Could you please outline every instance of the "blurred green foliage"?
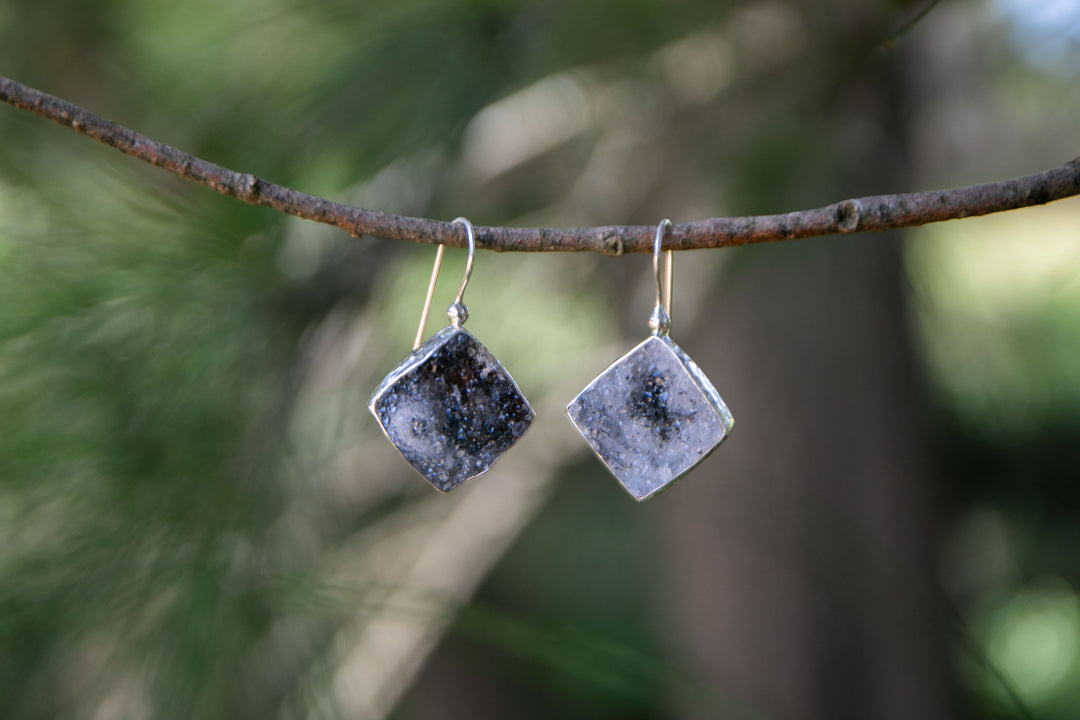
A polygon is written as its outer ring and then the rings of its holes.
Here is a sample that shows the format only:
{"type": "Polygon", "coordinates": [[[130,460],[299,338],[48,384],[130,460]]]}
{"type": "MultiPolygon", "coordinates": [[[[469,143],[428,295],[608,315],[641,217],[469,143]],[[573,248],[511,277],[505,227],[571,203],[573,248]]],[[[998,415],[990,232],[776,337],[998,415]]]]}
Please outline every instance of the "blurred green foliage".
{"type": "MultiPolygon", "coordinates": [[[[323,697],[334,680],[334,633],[385,589],[334,585],[327,569],[369,525],[419,506],[413,487],[334,514],[333,464],[355,436],[373,438],[362,407],[376,374],[407,349],[430,258],[428,250],[353,242],[178,182],[23,113],[0,107],[0,715],[13,718],[333,716],[323,697]],[[340,316],[371,323],[358,354],[372,367],[353,382],[319,384],[325,358],[313,357],[313,339],[340,316]]],[[[490,223],[525,218],[595,220],[562,197],[600,174],[589,163],[601,136],[594,128],[556,151],[555,169],[523,170],[466,197],[459,160],[468,124],[481,109],[552,74],[586,65],[620,116],[625,98],[650,122],[665,110],[638,85],[664,74],[654,52],[686,37],[722,27],[734,10],[725,3],[599,2],[206,2],[7,0],[0,8],[0,70],[209,160],[317,194],[443,218],[483,208],[490,223]]],[[[1000,668],[1036,713],[1065,718],[1074,705],[1077,658],[1075,483],[1078,389],[1075,278],[1063,278],[1060,292],[1002,295],[995,275],[1019,260],[932,233],[911,257],[922,299],[923,345],[939,408],[941,464],[951,481],[957,565],[986,562],[987,574],[963,590],[960,613],[986,654],[970,668],[971,706],[991,717],[1009,717],[1013,702],[989,667],[1000,668]],[[960,268],[983,276],[964,287],[960,268]]],[[[475,664],[515,688],[538,717],[659,717],[674,694],[707,711],[727,711],[729,698],[682,672],[653,616],[661,561],[644,539],[655,532],[632,507],[595,496],[599,474],[572,467],[552,500],[451,627],[457,641],[483,649],[475,664]]],[[[815,43],[781,33],[749,54],[724,103],[702,103],[665,138],[650,137],[656,166],[681,164],[707,181],[670,190],[704,212],[762,212],[884,189],[851,187],[855,173],[829,142],[850,133],[830,107],[838,91],[911,5],[884,1],[834,18],[811,12],[807,33],[835,24],[860,41],[824,57],[815,43]]],[[[473,287],[475,328],[527,387],[555,393],[584,336],[599,344],[617,336],[618,308],[604,306],[620,276],[600,273],[593,261],[480,257],[473,287]]],[[[413,694],[400,716],[423,716],[423,696],[413,694]]],[[[454,284],[462,266],[456,256],[446,263],[444,287],[454,284]]],[[[1042,78],[1035,104],[1060,90],[1059,82],[1042,78]]],[[[614,201],[589,210],[600,216],[624,208],[614,201]]],[[[379,466],[361,443],[361,462],[379,466]]]]}
{"type": "Polygon", "coordinates": [[[959,515],[945,549],[943,573],[970,623],[971,642],[982,651],[961,653],[962,676],[982,699],[991,717],[1012,717],[1018,697],[1036,717],[1069,718],[1076,704],[1080,599],[1074,588],[1080,573],[1076,549],[1080,538],[1075,519],[1080,497],[1075,480],[1080,454],[1080,415],[1077,411],[1080,386],[1077,363],[1080,261],[1075,230],[1078,202],[1069,199],[1053,206],[920,230],[908,256],[917,293],[917,308],[927,368],[937,390],[941,465],[950,482],[948,497],[959,515]]]}
{"type": "MultiPolygon", "coordinates": [[[[299,616],[323,617],[327,625],[310,636],[316,650],[270,691],[251,676],[261,647],[315,578],[306,571],[319,553],[296,549],[297,538],[278,526],[320,474],[310,472],[311,446],[296,446],[298,386],[304,377],[303,339],[334,307],[363,305],[380,265],[392,281],[394,252],[331,249],[300,273],[290,272],[289,237],[301,232],[278,216],[177,183],[28,116],[6,111],[0,118],[0,268],[0,517],[0,575],[0,714],[6,717],[265,717],[265,712],[307,712],[288,699],[351,602],[311,606],[301,600],[299,616]]],[[[674,12],[659,3],[259,3],[8,2],[0,10],[0,66],[6,74],[63,96],[200,156],[317,193],[340,196],[397,159],[454,150],[468,118],[493,99],[561,67],[601,59],[634,65],[641,52],[717,13],[694,6],[674,12]]],[[[529,277],[518,292],[539,315],[552,314],[560,281],[529,277]]],[[[546,357],[526,344],[508,355],[522,358],[522,376],[548,383],[543,367],[526,362],[546,357]]],[[[325,530],[329,548],[364,524],[363,516],[325,530]]],[[[440,177],[434,202],[415,210],[442,213],[441,197],[457,200],[447,177],[440,177]]],[[[412,254],[402,279],[409,284],[428,257],[412,254]]],[[[541,340],[556,351],[569,331],[596,332],[575,326],[541,340]]],[[[517,338],[517,334],[493,312],[491,332],[517,338]]],[[[387,327],[411,326],[416,306],[409,302],[405,321],[390,317],[387,327]]],[[[547,328],[525,314],[518,325],[547,328]]],[[[379,286],[397,297],[400,281],[379,286]]],[[[589,313],[570,314],[588,327],[589,313]]]]}

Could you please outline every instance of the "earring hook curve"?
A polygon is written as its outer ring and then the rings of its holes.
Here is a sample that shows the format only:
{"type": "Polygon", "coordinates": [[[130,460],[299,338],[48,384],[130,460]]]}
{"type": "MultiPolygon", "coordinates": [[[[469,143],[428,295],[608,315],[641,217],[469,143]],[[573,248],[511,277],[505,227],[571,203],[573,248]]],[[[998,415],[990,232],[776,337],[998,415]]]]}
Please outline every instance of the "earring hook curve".
{"type": "Polygon", "coordinates": [[[660,257],[664,233],[666,229],[673,226],[672,220],[665,218],[658,224],[654,241],[653,258],[653,267],[656,289],[656,301],[654,309],[649,319],[649,327],[653,335],[663,336],[669,333],[671,322],[671,313],[673,274],[673,254],[671,250],[666,251],[664,265],[664,281],[662,283],[660,257]]]}
{"type": "MultiPolygon", "coordinates": [[[[468,254],[464,276],[454,301],[448,308],[448,316],[453,326],[460,327],[468,317],[468,309],[463,303],[463,296],[472,273],[475,250],[475,232],[470,221],[462,216],[454,220],[451,224],[462,224],[466,227],[468,246],[468,254]]],[[[413,347],[414,351],[421,346],[426,325],[445,251],[445,245],[439,244],[437,250],[413,347]]]]}
{"type": "MultiPolygon", "coordinates": [[[[466,217],[457,217],[452,224],[463,224],[466,230],[468,254],[464,274],[457,294],[451,308],[455,306],[460,306],[464,310],[463,297],[464,293],[471,276],[473,268],[475,251],[475,232],[472,224],[466,217]]],[[[464,315],[460,320],[460,323],[454,323],[456,327],[463,323],[467,317],[467,309],[464,315]]],[[[455,320],[451,315],[451,321],[455,320]]]]}

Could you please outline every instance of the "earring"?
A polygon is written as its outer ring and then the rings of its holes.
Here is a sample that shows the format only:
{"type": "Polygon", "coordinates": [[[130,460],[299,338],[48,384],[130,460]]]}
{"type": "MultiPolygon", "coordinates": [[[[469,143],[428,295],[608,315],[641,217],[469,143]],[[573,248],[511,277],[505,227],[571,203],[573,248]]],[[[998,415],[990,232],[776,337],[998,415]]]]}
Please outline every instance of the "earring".
{"type": "Polygon", "coordinates": [[[570,420],[608,469],[638,502],[654,495],[688,472],[712,452],[731,432],[735,421],[723,400],[700,368],[669,338],[672,277],[672,254],[669,249],[666,258],[666,300],[661,297],[660,253],[664,231],[672,222],[666,218],[658,225],[654,242],[653,265],[656,284],[656,303],[649,320],[651,335],[612,364],[566,406],[570,420]]]}
{"type": "Polygon", "coordinates": [[[445,246],[439,246],[412,353],[387,375],[370,398],[369,407],[383,431],[406,461],[439,491],[446,492],[483,473],[530,428],[535,413],[510,375],[482,344],[462,327],[469,315],[462,298],[471,275],[475,250],[475,236],[472,224],[465,218],[456,218],[453,223],[463,224],[468,235],[468,255],[464,276],[455,299],[448,309],[449,325],[421,344],[445,246]]]}

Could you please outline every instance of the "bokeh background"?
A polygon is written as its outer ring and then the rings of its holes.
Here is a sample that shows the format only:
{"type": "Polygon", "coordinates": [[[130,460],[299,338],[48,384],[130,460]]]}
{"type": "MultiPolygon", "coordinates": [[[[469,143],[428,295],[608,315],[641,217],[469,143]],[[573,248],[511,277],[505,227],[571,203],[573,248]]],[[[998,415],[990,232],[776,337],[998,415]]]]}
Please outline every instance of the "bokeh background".
{"type": "MultiPolygon", "coordinates": [[[[648,256],[480,254],[468,295],[471,329],[513,373],[539,414],[532,431],[487,475],[443,498],[398,458],[365,409],[370,391],[409,349],[434,250],[345,234],[214,195],[25,113],[0,106],[0,716],[7,718],[1074,718],[1080,699],[1080,201],[890,234],[818,239],[677,256],[673,337],[710,375],[738,419],[733,438],[674,489],[640,506],[622,492],[569,427],[562,406],[590,379],[645,334],[651,294],[648,256]]],[[[485,224],[594,225],[789,211],[856,196],[986,182],[1063,165],[1080,149],[1080,4],[1072,0],[815,1],[401,0],[397,3],[275,0],[4,0],[0,5],[0,71],[207,159],[309,192],[370,208],[485,224]]],[[[435,310],[449,302],[464,266],[460,251],[449,251],[435,310]]]]}

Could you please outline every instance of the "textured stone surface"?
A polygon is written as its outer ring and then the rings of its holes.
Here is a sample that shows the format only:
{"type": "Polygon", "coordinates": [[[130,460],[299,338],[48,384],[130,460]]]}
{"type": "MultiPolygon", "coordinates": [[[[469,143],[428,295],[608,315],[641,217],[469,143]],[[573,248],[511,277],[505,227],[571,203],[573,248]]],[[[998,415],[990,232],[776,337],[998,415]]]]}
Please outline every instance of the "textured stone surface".
{"type": "Polygon", "coordinates": [[[689,471],[717,447],[731,431],[734,421],[723,400],[698,366],[667,337],[651,336],[617,360],[566,406],[571,421],[608,468],[630,494],[640,501],[649,497],[689,471]]]}
{"type": "Polygon", "coordinates": [[[511,376],[471,334],[460,328],[446,327],[407,357],[385,378],[372,396],[369,407],[387,436],[410,465],[439,490],[445,492],[488,470],[495,461],[527,431],[535,414],[511,376]]]}

